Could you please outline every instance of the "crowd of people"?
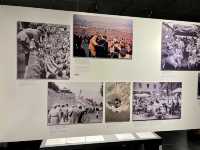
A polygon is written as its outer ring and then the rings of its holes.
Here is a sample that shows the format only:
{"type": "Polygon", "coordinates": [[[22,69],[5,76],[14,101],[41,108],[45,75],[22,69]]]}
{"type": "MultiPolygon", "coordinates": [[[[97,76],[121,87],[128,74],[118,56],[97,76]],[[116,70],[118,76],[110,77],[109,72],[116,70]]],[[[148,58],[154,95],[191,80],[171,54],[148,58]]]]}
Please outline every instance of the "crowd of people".
{"type": "Polygon", "coordinates": [[[159,96],[161,97],[150,96],[145,98],[139,97],[135,97],[135,99],[133,103],[133,108],[134,116],[138,116],[134,119],[138,120],[159,119],[167,119],[180,118],[181,106],[180,102],[181,100],[180,95],[176,94],[178,95],[172,95],[168,97],[159,96]]]}
{"type": "Polygon", "coordinates": [[[48,125],[58,125],[83,123],[90,123],[91,121],[90,114],[95,114],[95,119],[99,119],[101,116],[102,118],[101,114],[102,110],[101,107],[98,106],[89,108],[82,105],[74,105],[70,106],[70,105],[66,103],[67,104],[54,104],[50,110],[48,112],[48,125]]]}
{"type": "Polygon", "coordinates": [[[191,26],[190,28],[187,26],[178,26],[180,27],[175,26],[171,26],[166,23],[161,27],[163,27],[162,38],[162,66],[161,66],[163,70],[199,70],[200,68],[200,29],[196,26],[191,26]]]}
{"type": "Polygon", "coordinates": [[[69,62],[70,56],[70,35],[69,26],[38,23],[22,22],[18,22],[17,27],[17,78],[20,79],[69,79],[70,75],[70,60],[69,62]]]}
{"type": "Polygon", "coordinates": [[[173,119],[177,119],[181,117],[181,98],[180,93],[177,93],[172,95],[166,96],[158,95],[156,96],[150,95],[147,97],[140,97],[134,96],[133,107],[133,120],[152,120],[157,119],[155,120],[173,119]]]}
{"type": "Polygon", "coordinates": [[[81,57],[87,57],[108,58],[112,58],[131,59],[132,57],[132,34],[127,31],[121,31],[113,29],[104,29],[104,31],[98,28],[87,27],[87,29],[83,28],[84,29],[79,29],[82,27],[78,26],[74,26],[74,56],[81,57]]]}

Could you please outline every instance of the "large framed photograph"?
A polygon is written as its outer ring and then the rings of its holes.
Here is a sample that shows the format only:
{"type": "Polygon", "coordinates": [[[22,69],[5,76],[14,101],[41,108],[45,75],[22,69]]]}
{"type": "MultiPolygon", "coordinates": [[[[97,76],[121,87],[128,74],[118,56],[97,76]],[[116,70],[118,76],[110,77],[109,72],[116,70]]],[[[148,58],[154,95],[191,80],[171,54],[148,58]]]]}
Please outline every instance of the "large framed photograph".
{"type": "Polygon", "coordinates": [[[163,22],[162,25],[162,38],[161,59],[161,69],[164,70],[183,70],[187,71],[194,70],[200,70],[200,26],[198,25],[190,24],[192,25],[185,25],[176,23],[168,22],[163,22]]]}
{"type": "Polygon", "coordinates": [[[73,55],[76,57],[83,57],[100,58],[104,58],[127,59],[132,59],[132,52],[133,34],[132,27],[133,29],[132,20],[130,19],[119,18],[109,17],[96,16],[82,15],[74,15],[74,25],[73,34],[74,38],[73,49],[73,55]]]}
{"type": "Polygon", "coordinates": [[[118,122],[129,121],[130,119],[130,82],[106,82],[105,85],[105,121],[108,122],[118,122]]]}
{"type": "Polygon", "coordinates": [[[48,85],[48,114],[47,118],[49,126],[62,125],[80,124],[95,123],[101,123],[103,120],[103,83],[75,83],[55,82],[49,82],[48,85]]]}
{"type": "Polygon", "coordinates": [[[18,21],[17,24],[17,79],[69,79],[70,77],[70,25],[48,24],[44,23],[26,22],[18,21]]]}
{"type": "Polygon", "coordinates": [[[132,119],[133,121],[146,120],[159,120],[176,119],[180,119],[181,117],[181,107],[182,87],[182,83],[180,82],[134,82],[133,85],[133,92],[132,115],[132,119]]]}

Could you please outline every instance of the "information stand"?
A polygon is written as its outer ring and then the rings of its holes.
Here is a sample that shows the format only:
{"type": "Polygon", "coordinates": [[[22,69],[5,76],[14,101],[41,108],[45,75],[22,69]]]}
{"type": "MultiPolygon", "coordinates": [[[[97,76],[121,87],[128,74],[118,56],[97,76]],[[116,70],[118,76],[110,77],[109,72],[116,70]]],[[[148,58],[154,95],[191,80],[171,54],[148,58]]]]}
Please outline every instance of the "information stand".
{"type": "Polygon", "coordinates": [[[40,148],[40,150],[78,150],[105,149],[121,149],[126,150],[130,149],[139,150],[162,150],[162,138],[155,133],[149,132],[142,132],[138,133],[124,133],[120,134],[102,135],[91,136],[75,137],[62,138],[52,139],[46,139],[42,141],[40,148]]]}

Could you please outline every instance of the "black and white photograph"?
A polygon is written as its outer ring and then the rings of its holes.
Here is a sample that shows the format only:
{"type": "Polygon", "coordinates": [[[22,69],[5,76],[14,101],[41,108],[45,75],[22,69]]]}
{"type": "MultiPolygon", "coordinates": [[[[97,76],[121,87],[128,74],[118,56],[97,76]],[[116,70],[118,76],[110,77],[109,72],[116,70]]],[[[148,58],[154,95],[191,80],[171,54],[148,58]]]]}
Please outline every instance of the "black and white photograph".
{"type": "Polygon", "coordinates": [[[133,121],[146,120],[159,120],[176,119],[180,119],[181,117],[181,105],[182,87],[182,83],[180,82],[134,82],[133,85],[133,90],[132,117],[133,121]]]}
{"type": "Polygon", "coordinates": [[[106,58],[113,59],[132,59],[133,32],[132,30],[133,26],[132,21],[131,19],[109,17],[84,15],[74,15],[74,25],[73,34],[74,38],[73,45],[73,51],[74,57],[106,58]]]}
{"type": "Polygon", "coordinates": [[[161,59],[161,69],[164,70],[173,70],[180,71],[178,70],[189,71],[193,71],[200,70],[200,26],[198,25],[190,24],[192,25],[186,25],[169,22],[163,22],[162,25],[162,38],[161,59]]]}
{"type": "Polygon", "coordinates": [[[131,93],[130,87],[131,83],[129,82],[106,82],[105,85],[105,118],[106,122],[122,122],[129,121],[130,119],[130,91],[131,93]]]}
{"type": "Polygon", "coordinates": [[[17,23],[17,79],[57,79],[68,80],[70,77],[70,25],[49,24],[43,23],[25,22],[19,21],[17,23]]]}
{"type": "Polygon", "coordinates": [[[76,83],[54,82],[49,82],[48,85],[48,117],[47,115],[48,121],[48,126],[63,125],[81,124],[94,123],[101,123],[103,120],[103,83],[76,83]]]}
{"type": "Polygon", "coordinates": [[[197,99],[200,99],[200,73],[198,73],[198,88],[197,95],[197,99]]]}

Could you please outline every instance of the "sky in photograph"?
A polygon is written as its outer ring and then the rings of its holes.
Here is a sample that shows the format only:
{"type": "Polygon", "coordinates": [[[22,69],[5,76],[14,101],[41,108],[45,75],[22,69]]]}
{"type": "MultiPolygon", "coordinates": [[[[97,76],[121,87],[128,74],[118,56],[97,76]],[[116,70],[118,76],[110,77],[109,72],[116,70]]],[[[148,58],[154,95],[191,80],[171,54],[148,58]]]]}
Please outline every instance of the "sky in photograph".
{"type": "Polygon", "coordinates": [[[132,21],[131,19],[117,18],[108,16],[110,17],[95,16],[81,15],[74,15],[74,22],[78,24],[81,24],[83,26],[90,26],[106,28],[117,29],[131,29],[132,27],[132,21]]]}
{"type": "Polygon", "coordinates": [[[81,91],[81,96],[82,96],[86,98],[90,98],[97,102],[102,101],[102,97],[100,93],[100,90],[102,83],[71,83],[57,82],[56,85],[58,85],[60,89],[64,89],[65,88],[70,90],[74,93],[75,93],[76,96],[79,96],[80,92],[81,89],[82,93],[81,91]]]}

